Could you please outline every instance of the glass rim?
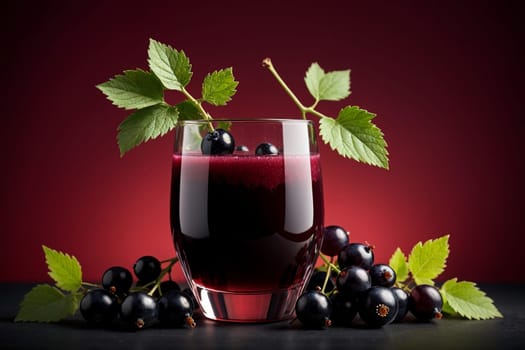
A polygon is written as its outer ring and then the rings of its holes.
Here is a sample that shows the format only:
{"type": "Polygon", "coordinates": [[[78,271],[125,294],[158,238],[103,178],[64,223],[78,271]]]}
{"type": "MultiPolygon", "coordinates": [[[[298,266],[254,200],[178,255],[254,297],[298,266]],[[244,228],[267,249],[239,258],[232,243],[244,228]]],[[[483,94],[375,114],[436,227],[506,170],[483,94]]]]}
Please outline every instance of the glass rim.
{"type": "Polygon", "coordinates": [[[239,118],[217,119],[207,119],[185,120],[181,120],[176,123],[179,125],[190,124],[199,124],[218,123],[222,122],[241,123],[269,123],[286,124],[290,123],[305,124],[313,124],[313,121],[308,119],[300,119],[284,118],[276,118],[264,117],[262,118],[239,118]]]}

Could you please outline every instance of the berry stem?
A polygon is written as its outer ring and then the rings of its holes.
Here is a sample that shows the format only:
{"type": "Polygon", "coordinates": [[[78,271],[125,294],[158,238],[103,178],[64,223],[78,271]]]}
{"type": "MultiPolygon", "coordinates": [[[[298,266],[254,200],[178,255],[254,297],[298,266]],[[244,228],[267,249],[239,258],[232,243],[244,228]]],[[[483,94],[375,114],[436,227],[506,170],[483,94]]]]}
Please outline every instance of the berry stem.
{"type": "Polygon", "coordinates": [[[166,263],[171,262],[175,259],[177,259],[177,257],[172,257],[174,258],[164,259],[166,260],[161,260],[160,263],[162,264],[166,263]]]}
{"type": "Polygon", "coordinates": [[[169,259],[161,261],[164,262],[169,262],[169,264],[163,269],[161,271],[158,278],[154,281],[155,283],[152,288],[148,293],[148,295],[153,296],[154,292],[158,289],[164,277],[167,273],[171,272],[172,267],[179,261],[178,257],[176,257],[169,259]]]}
{"type": "Polygon", "coordinates": [[[101,285],[93,283],[87,282],[82,282],[82,286],[97,288],[101,288],[101,285]]]}
{"type": "Polygon", "coordinates": [[[321,293],[325,294],[326,287],[331,275],[332,266],[334,261],[334,257],[331,257],[330,260],[330,264],[328,264],[328,268],[327,269],[326,274],[321,291],[321,293]]]}
{"type": "Polygon", "coordinates": [[[340,273],[341,271],[334,263],[329,260],[328,259],[328,258],[321,253],[320,256],[320,257],[327,266],[335,271],[337,272],[335,273],[340,273]]]}

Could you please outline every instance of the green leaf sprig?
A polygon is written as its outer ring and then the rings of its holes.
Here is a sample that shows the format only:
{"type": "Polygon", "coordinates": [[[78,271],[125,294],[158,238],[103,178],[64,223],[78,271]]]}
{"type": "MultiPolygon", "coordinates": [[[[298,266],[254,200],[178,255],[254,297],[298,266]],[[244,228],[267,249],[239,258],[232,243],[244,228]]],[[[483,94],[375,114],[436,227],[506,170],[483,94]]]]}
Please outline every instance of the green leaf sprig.
{"type": "MultiPolygon", "coordinates": [[[[196,98],[186,89],[193,75],[192,65],[184,52],[150,38],[148,50],[148,59],[149,71],[139,69],[128,70],[97,86],[115,106],[128,110],[135,110],[118,127],[117,140],[121,156],[133,148],[144,142],[164,135],[173,129],[180,120],[213,119],[203,106],[204,102],[216,106],[225,106],[235,93],[238,83],[234,78],[232,68],[221,69],[208,74],[202,83],[201,98],[196,98]],[[169,105],[164,98],[165,89],[179,91],[186,99],[175,105],[169,105]]],[[[371,121],[376,115],[356,106],[347,106],[341,109],[336,119],[332,118],[316,110],[319,101],[339,101],[350,96],[350,70],[325,72],[318,63],[313,63],[306,72],[305,81],[308,90],[315,100],[310,107],[303,105],[278,74],[270,59],[266,58],[263,62],[299,108],[304,119],[308,113],[320,117],[320,135],[324,142],[344,157],[387,169],[389,166],[387,146],[382,131],[371,121]]],[[[214,127],[210,122],[210,130],[214,127]]]]}
{"type": "Polygon", "coordinates": [[[48,274],[55,281],[55,286],[47,284],[39,284],[26,294],[22,302],[18,313],[14,322],[24,321],[47,322],[55,322],[72,315],[77,311],[79,303],[83,295],[82,280],[82,271],[81,266],[75,257],[52,249],[45,246],[42,246],[45,255],[45,259],[49,270],[48,274]]]}
{"type": "MultiPolygon", "coordinates": [[[[47,247],[48,246],[42,245],[48,270],[48,274],[54,280],[54,285],[48,284],[38,284],[25,295],[22,301],[18,312],[15,318],[15,322],[56,322],[74,315],[77,311],[83,297],[90,289],[103,287],[101,285],[82,281],[82,268],[76,257],[47,247]]],[[[138,290],[146,292],[151,295],[158,289],[162,280],[171,270],[173,266],[179,260],[176,258],[172,258],[161,262],[167,264],[157,279],[141,287],[134,287],[133,290],[138,290]]]]}
{"type": "Polygon", "coordinates": [[[320,134],[323,141],[342,156],[353,159],[357,161],[387,169],[389,168],[387,145],[382,132],[371,120],[377,116],[357,106],[345,106],[339,112],[337,118],[330,117],[318,111],[317,106],[320,101],[340,101],[350,96],[350,70],[325,72],[318,63],[313,63],[308,69],[304,79],[308,90],[314,99],[313,105],[308,106],[304,105],[291,90],[278,73],[270,58],[265,58],[262,65],[269,70],[300,110],[303,118],[306,119],[306,114],[311,114],[320,118],[320,134]]]}
{"type": "Polygon", "coordinates": [[[234,78],[232,67],[221,69],[208,74],[203,80],[200,98],[195,98],[187,89],[193,74],[189,59],[183,51],[179,51],[165,44],[150,38],[148,52],[148,64],[151,71],[145,71],[140,69],[128,70],[97,86],[115,106],[128,110],[136,110],[119,125],[117,139],[121,156],[133,148],[147,141],[164,135],[173,129],[179,120],[207,119],[212,120],[211,116],[203,107],[204,102],[216,106],[222,106],[227,104],[235,93],[238,83],[234,78]],[[173,90],[181,92],[185,99],[176,105],[169,105],[164,98],[164,90],[173,90]]]}
{"type": "MultiPolygon", "coordinates": [[[[395,250],[389,261],[389,265],[393,268],[396,273],[396,286],[404,289],[408,291],[416,285],[424,284],[435,285],[435,279],[445,270],[446,262],[450,252],[449,245],[449,235],[445,235],[436,239],[419,242],[413,247],[408,257],[403,252],[399,247],[395,250]]],[[[466,318],[479,320],[484,319],[490,319],[498,317],[503,317],[490,298],[472,282],[464,281],[458,282],[458,278],[453,278],[444,282],[439,289],[443,299],[444,303],[443,311],[448,314],[461,316],[466,318]]]]}

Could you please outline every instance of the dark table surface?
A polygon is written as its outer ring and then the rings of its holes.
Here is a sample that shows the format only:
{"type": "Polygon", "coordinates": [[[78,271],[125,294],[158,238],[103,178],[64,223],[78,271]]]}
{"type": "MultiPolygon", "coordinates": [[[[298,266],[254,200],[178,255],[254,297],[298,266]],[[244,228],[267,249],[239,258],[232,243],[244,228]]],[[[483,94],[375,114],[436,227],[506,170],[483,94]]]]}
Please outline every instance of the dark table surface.
{"type": "Polygon", "coordinates": [[[79,316],[55,324],[27,323],[14,323],[13,320],[23,296],[34,285],[24,284],[0,284],[0,349],[187,349],[264,349],[268,350],[283,349],[461,349],[498,349],[507,348],[525,349],[525,284],[481,284],[480,288],[490,296],[505,318],[482,321],[471,321],[460,319],[447,318],[429,323],[419,323],[410,320],[399,324],[392,324],[379,329],[366,329],[361,327],[341,328],[335,327],[323,330],[304,330],[297,324],[291,325],[287,322],[251,325],[223,323],[216,322],[197,317],[198,326],[194,329],[170,329],[152,328],[134,332],[127,332],[111,330],[89,329],[79,316]]]}

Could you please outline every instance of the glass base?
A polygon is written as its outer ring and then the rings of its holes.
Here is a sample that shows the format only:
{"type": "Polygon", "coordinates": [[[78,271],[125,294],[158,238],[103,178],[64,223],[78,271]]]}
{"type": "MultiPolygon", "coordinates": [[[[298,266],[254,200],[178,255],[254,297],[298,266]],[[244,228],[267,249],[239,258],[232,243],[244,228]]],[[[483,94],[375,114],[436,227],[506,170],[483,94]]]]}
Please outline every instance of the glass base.
{"type": "Polygon", "coordinates": [[[296,301],[302,290],[302,286],[298,285],[292,288],[274,291],[256,292],[230,292],[213,290],[195,284],[195,295],[199,303],[204,316],[212,320],[243,323],[253,323],[272,322],[290,319],[293,315],[296,301]]]}

